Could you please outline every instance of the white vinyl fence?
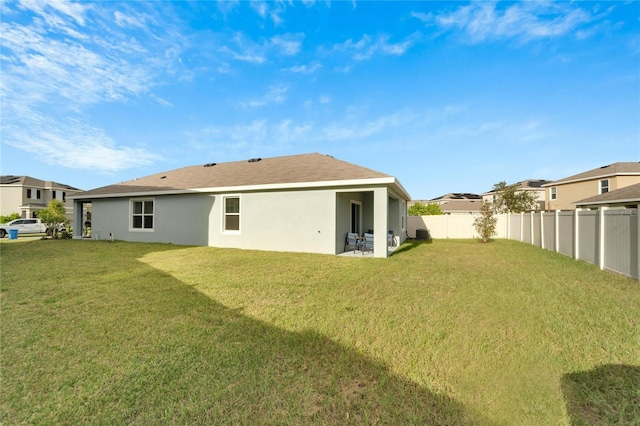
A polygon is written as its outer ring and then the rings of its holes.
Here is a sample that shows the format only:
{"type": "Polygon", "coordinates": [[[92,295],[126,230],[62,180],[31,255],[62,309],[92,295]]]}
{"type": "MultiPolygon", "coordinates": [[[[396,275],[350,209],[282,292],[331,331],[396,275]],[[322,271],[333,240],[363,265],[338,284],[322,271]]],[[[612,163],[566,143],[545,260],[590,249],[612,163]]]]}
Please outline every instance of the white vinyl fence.
{"type": "MultiPolygon", "coordinates": [[[[640,280],[640,216],[637,209],[610,209],[602,208],[598,210],[585,210],[541,212],[496,215],[498,219],[495,238],[506,238],[525,242],[597,265],[602,269],[614,271],[640,280]]],[[[430,237],[436,239],[479,238],[473,225],[476,215],[438,215],[434,216],[409,216],[407,233],[410,238],[414,238],[418,229],[427,229],[430,237]]]]}

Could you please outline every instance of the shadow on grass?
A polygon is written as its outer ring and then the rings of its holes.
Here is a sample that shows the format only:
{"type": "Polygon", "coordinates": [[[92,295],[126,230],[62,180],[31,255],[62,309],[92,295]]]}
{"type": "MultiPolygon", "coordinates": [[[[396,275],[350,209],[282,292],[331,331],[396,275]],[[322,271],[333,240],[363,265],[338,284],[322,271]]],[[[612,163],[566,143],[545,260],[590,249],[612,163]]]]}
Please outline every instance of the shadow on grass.
{"type": "Polygon", "coordinates": [[[394,251],[394,255],[406,252],[414,249],[420,246],[434,244],[432,239],[427,240],[423,240],[407,239],[398,249],[394,251]]]}
{"type": "Polygon", "coordinates": [[[565,397],[567,409],[572,425],[640,425],[640,366],[608,364],[587,371],[567,374],[562,378],[562,389],[565,397]]]}
{"type": "MultiPolygon", "coordinates": [[[[432,425],[487,424],[484,420],[453,399],[396,376],[383,365],[312,331],[293,332],[277,328],[243,314],[242,309],[229,309],[206,296],[193,287],[136,260],[153,251],[170,249],[162,245],[126,245],[127,254],[111,257],[119,244],[84,245],[84,261],[61,281],[58,267],[70,260],[64,252],[45,262],[49,272],[38,280],[6,279],[4,285],[7,295],[3,307],[3,392],[1,398],[2,416],[7,423],[84,424],[380,424],[428,424],[432,425]]],[[[12,253],[2,260],[12,264],[12,253]]]]}

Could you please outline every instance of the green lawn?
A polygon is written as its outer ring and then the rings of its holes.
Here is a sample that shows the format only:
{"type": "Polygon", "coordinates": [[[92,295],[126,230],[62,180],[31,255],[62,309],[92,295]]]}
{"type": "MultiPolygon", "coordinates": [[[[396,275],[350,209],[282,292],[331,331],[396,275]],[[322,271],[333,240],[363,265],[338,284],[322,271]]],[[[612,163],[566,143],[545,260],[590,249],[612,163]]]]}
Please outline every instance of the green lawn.
{"type": "Polygon", "coordinates": [[[389,259],[358,258],[100,241],[30,241],[0,244],[1,278],[1,365],[0,420],[2,424],[396,424],[640,424],[640,283],[526,244],[501,239],[489,244],[457,240],[406,243],[389,259]]]}

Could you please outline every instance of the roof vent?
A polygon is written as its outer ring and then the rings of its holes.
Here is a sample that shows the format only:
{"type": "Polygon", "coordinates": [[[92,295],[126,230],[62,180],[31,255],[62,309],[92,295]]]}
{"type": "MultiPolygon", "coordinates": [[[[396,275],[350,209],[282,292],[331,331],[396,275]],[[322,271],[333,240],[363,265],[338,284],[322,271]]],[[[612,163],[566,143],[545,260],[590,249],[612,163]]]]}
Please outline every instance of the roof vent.
{"type": "Polygon", "coordinates": [[[261,158],[251,158],[253,159],[249,159],[248,162],[251,163],[257,162],[261,161],[261,158]]]}
{"type": "Polygon", "coordinates": [[[211,167],[216,165],[216,163],[208,163],[204,164],[204,167],[211,167]]]}
{"type": "Polygon", "coordinates": [[[161,177],[159,178],[161,179],[166,179],[167,176],[163,176],[161,177]]]}
{"type": "Polygon", "coordinates": [[[599,167],[602,169],[609,167],[610,167],[610,165],[606,165],[606,166],[599,167]]]}

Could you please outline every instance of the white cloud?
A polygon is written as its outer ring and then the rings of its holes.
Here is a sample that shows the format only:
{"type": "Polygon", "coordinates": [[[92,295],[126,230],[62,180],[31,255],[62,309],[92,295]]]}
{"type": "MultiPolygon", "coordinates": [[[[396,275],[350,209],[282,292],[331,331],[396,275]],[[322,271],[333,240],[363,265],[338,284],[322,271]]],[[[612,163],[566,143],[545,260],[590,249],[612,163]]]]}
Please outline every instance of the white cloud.
{"type": "Polygon", "coordinates": [[[295,66],[285,69],[287,70],[294,73],[307,74],[311,74],[322,68],[321,64],[317,62],[309,65],[303,65],[295,66]]]}
{"type": "Polygon", "coordinates": [[[277,152],[293,145],[299,145],[307,142],[312,135],[313,124],[307,123],[296,123],[291,119],[285,118],[276,122],[272,122],[266,119],[258,119],[247,124],[223,126],[209,126],[198,132],[188,133],[187,138],[191,146],[201,151],[215,151],[216,155],[233,160],[250,155],[264,156],[271,152],[277,152]]]}
{"type": "Polygon", "coordinates": [[[251,0],[250,5],[253,10],[264,19],[267,15],[268,9],[267,3],[265,1],[259,0],[251,0]]]}
{"type": "Polygon", "coordinates": [[[122,27],[145,28],[145,22],[143,17],[130,15],[123,13],[120,11],[115,11],[114,14],[115,22],[118,26],[122,27]]]}
{"type": "Polygon", "coordinates": [[[283,85],[276,86],[271,86],[267,92],[257,98],[251,99],[250,101],[242,103],[243,106],[254,107],[260,107],[269,104],[279,104],[283,102],[286,98],[286,94],[288,90],[288,87],[283,85]]]}
{"type": "Polygon", "coordinates": [[[0,25],[3,36],[3,43],[1,92],[3,99],[2,124],[3,142],[26,151],[32,151],[46,161],[77,169],[89,168],[104,171],[120,170],[151,162],[158,157],[142,149],[120,146],[109,138],[105,131],[87,122],[86,108],[100,103],[127,102],[133,98],[148,96],[162,105],[170,105],[169,101],[156,96],[153,91],[161,75],[175,72],[183,41],[171,22],[162,22],[160,18],[123,6],[116,12],[98,3],[23,1],[14,10],[5,4],[3,11],[11,10],[0,25]],[[121,32],[119,25],[144,28],[125,34],[121,32]]]}
{"type": "Polygon", "coordinates": [[[361,121],[354,117],[350,117],[347,122],[339,123],[332,123],[322,128],[323,136],[330,140],[361,139],[387,131],[390,129],[399,127],[412,121],[415,119],[415,114],[408,111],[399,111],[395,113],[378,117],[372,120],[361,121]]]}
{"type": "Polygon", "coordinates": [[[362,36],[361,40],[356,41],[349,39],[342,43],[333,46],[333,51],[343,51],[352,55],[354,60],[366,60],[377,54],[400,56],[405,54],[407,50],[411,48],[417,41],[419,37],[419,33],[414,33],[399,42],[391,44],[389,35],[379,35],[374,38],[366,34],[362,36]]]}
{"type": "Polygon", "coordinates": [[[54,119],[34,111],[25,110],[15,124],[3,125],[3,143],[22,149],[45,163],[61,165],[72,169],[105,172],[112,172],[140,166],[148,165],[159,159],[158,155],[153,154],[142,148],[135,148],[124,146],[117,146],[106,134],[102,129],[91,126],[75,118],[59,118],[54,119]]]}
{"type": "Polygon", "coordinates": [[[261,0],[251,0],[250,7],[263,19],[268,17],[272,19],[273,25],[277,27],[284,22],[282,15],[284,11],[284,5],[279,2],[268,2],[261,0]],[[269,6],[273,6],[270,10],[269,6]]]}
{"type": "Polygon", "coordinates": [[[32,11],[41,17],[51,25],[55,26],[66,23],[65,17],[72,18],[78,25],[85,26],[85,16],[88,10],[92,8],[91,4],[64,1],[48,0],[33,1],[27,0],[21,0],[18,6],[22,9],[32,11]]]}
{"type": "Polygon", "coordinates": [[[472,43],[476,43],[491,39],[516,38],[525,42],[537,39],[561,36],[573,33],[580,27],[591,22],[594,18],[591,13],[571,3],[555,2],[518,2],[502,8],[496,2],[475,2],[458,8],[452,12],[433,15],[413,11],[412,16],[428,24],[432,24],[445,29],[457,29],[463,31],[472,43]]]}
{"type": "Polygon", "coordinates": [[[275,36],[268,40],[261,40],[259,43],[248,38],[241,32],[237,32],[232,37],[229,44],[219,48],[220,52],[230,55],[235,60],[257,64],[262,64],[267,62],[269,53],[274,53],[278,55],[293,56],[299,53],[302,47],[302,42],[304,38],[304,34],[300,33],[294,34],[283,34],[275,36]]]}
{"type": "Polygon", "coordinates": [[[271,46],[279,51],[281,54],[289,56],[295,55],[301,51],[302,45],[302,41],[304,38],[304,34],[300,33],[295,34],[286,34],[275,36],[271,38],[271,46]]]}

